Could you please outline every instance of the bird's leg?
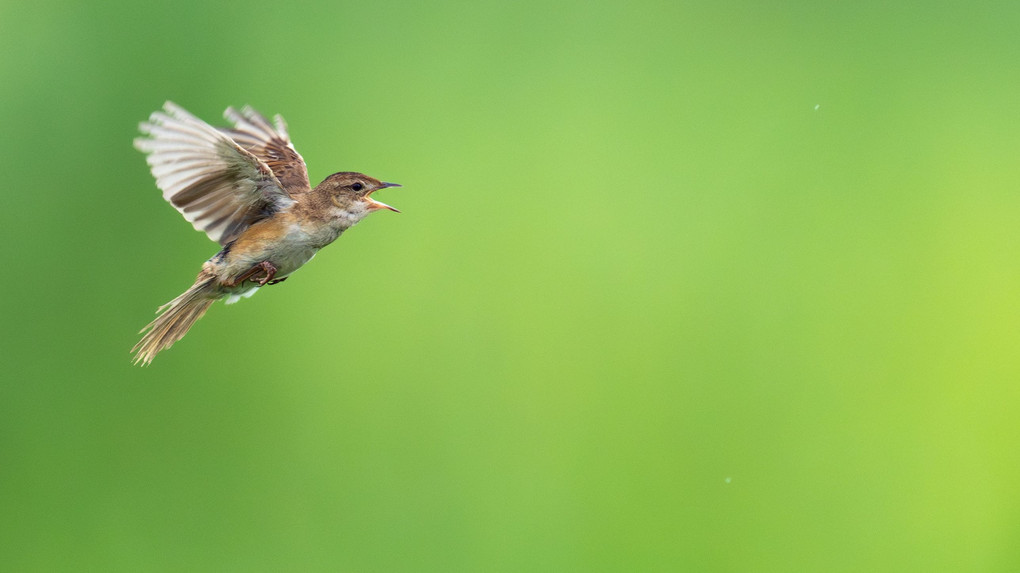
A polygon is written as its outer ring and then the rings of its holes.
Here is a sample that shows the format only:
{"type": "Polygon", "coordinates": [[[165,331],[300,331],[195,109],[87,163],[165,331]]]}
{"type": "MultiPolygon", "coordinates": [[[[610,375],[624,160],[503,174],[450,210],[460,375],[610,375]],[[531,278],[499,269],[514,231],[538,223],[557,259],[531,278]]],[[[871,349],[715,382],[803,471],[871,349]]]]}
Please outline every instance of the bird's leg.
{"type": "Polygon", "coordinates": [[[229,283],[224,283],[225,286],[232,287],[242,283],[260,272],[265,272],[266,276],[256,280],[253,279],[253,282],[258,282],[259,286],[264,286],[273,279],[278,269],[273,264],[268,261],[262,261],[229,283]]]}
{"type": "Polygon", "coordinates": [[[261,261],[257,266],[257,268],[260,268],[266,273],[265,277],[258,280],[259,286],[264,286],[273,279],[278,269],[271,263],[267,261],[261,261]]]}

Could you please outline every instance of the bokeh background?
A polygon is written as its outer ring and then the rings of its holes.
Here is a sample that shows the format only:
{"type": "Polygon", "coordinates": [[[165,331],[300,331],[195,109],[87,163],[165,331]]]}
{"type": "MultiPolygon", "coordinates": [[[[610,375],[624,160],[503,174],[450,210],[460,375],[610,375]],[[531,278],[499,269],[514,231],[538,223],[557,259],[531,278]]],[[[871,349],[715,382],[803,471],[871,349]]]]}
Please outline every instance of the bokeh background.
{"type": "Polygon", "coordinates": [[[1011,2],[490,2],[82,2],[0,2],[0,153],[4,167],[0,235],[6,272],[0,286],[0,569],[22,571],[1020,571],[1020,193],[1019,8],[1011,2]],[[128,351],[157,306],[182,292],[216,247],[164,203],[132,141],[137,125],[169,98],[217,125],[225,106],[248,104],[286,117],[315,182],[337,170],[357,170],[405,185],[379,195],[404,211],[371,216],[289,281],[235,306],[216,305],[184,340],[145,369],[131,366],[128,351]]]}

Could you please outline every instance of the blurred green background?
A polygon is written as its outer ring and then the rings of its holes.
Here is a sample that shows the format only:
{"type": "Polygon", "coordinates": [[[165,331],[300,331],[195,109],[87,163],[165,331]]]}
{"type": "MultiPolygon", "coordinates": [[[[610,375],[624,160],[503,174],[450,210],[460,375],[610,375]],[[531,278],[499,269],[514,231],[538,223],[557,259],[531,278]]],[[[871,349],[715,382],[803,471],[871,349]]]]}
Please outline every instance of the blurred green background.
{"type": "Polygon", "coordinates": [[[0,300],[0,563],[13,571],[1020,571],[1020,260],[1019,8],[1012,2],[623,2],[176,2],[165,6],[116,0],[92,7],[70,2],[0,2],[0,149],[5,173],[0,229],[6,266],[0,300]],[[128,352],[157,306],[183,291],[216,247],[164,203],[133,140],[137,125],[169,98],[216,125],[225,106],[246,104],[285,116],[315,183],[333,171],[356,170],[405,185],[378,195],[404,212],[373,215],[286,283],[229,308],[218,303],[184,340],[145,369],[131,366],[128,352]]]}

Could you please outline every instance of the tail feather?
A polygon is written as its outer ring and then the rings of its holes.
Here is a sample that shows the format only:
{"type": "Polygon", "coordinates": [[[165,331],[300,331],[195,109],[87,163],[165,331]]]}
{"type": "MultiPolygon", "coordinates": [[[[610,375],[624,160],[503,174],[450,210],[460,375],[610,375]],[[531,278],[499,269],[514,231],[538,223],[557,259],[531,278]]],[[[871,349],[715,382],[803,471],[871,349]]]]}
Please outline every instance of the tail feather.
{"type": "Polygon", "coordinates": [[[170,347],[184,336],[196,321],[202,317],[208,309],[219,297],[213,284],[213,279],[201,277],[190,289],[158,309],[159,316],[139,332],[143,335],[140,341],[130,351],[137,354],[132,363],[149,365],[158,353],[170,347]]]}

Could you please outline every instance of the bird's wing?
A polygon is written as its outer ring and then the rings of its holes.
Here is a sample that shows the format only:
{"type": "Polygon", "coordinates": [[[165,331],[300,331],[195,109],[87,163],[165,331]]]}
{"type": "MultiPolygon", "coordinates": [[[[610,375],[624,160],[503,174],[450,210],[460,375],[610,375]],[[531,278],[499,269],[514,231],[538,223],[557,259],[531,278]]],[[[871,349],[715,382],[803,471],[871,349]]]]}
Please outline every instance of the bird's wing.
{"type": "Polygon", "coordinates": [[[234,141],[177,105],[167,101],[162,111],[153,112],[149,121],[139,124],[140,131],[148,136],[135,139],[134,146],[147,155],[147,161],[163,195],[197,230],[204,231],[212,240],[224,245],[234,240],[248,226],[292,204],[294,200],[268,165],[234,141]]]}
{"type": "Polygon", "coordinates": [[[240,112],[229,106],[224,113],[224,117],[234,125],[233,129],[219,128],[247,151],[251,153],[267,164],[283,185],[284,189],[293,196],[307,192],[311,190],[306,164],[289,139],[286,124],[280,115],[275,116],[273,125],[260,112],[246,105],[240,112]]]}

